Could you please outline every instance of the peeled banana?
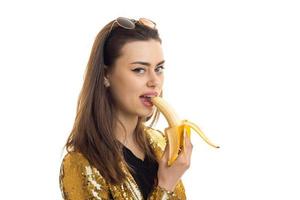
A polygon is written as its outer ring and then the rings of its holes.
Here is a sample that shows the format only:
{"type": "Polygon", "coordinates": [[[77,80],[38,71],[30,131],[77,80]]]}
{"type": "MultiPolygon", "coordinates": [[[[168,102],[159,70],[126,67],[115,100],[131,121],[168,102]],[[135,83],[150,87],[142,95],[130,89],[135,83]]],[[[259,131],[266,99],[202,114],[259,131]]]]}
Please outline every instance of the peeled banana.
{"type": "Polygon", "coordinates": [[[171,166],[178,156],[180,149],[184,149],[185,148],[184,139],[184,130],[189,138],[191,132],[190,128],[194,129],[206,143],[216,148],[220,147],[216,145],[209,141],[209,140],[204,134],[201,130],[196,124],[191,122],[187,120],[180,120],[174,109],[162,98],[157,96],[151,98],[151,101],[162,113],[166,119],[168,123],[169,127],[165,128],[164,132],[167,137],[167,141],[169,145],[168,166],[171,166]]]}

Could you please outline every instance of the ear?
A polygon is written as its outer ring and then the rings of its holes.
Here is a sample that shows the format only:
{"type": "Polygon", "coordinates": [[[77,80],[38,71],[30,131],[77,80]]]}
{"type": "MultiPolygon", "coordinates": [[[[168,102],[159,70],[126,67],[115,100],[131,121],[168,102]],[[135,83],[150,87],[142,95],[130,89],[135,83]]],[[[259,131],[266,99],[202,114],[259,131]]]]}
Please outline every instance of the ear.
{"type": "Polygon", "coordinates": [[[110,78],[110,76],[107,72],[104,76],[104,80],[107,80],[107,82],[110,78]]]}
{"type": "Polygon", "coordinates": [[[104,85],[105,87],[109,87],[110,86],[110,82],[109,82],[108,78],[104,77],[104,85]]]}
{"type": "Polygon", "coordinates": [[[109,74],[108,67],[107,65],[104,65],[104,78],[107,79],[109,78],[109,74]]]}
{"type": "Polygon", "coordinates": [[[108,66],[106,65],[104,65],[104,85],[105,87],[109,87],[110,86],[109,77],[108,66]]]}

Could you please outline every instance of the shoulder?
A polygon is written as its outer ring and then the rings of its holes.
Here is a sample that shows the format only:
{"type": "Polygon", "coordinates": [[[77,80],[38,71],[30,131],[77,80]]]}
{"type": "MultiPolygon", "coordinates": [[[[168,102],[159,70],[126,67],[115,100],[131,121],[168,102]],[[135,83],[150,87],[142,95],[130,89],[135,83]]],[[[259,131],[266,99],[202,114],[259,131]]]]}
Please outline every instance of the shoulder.
{"type": "Polygon", "coordinates": [[[79,152],[74,152],[75,151],[71,152],[68,152],[64,157],[62,163],[65,167],[70,167],[81,166],[88,165],[89,164],[87,159],[86,159],[84,155],[79,152]]]}
{"type": "Polygon", "coordinates": [[[156,156],[160,157],[162,154],[165,148],[166,144],[166,138],[163,132],[157,129],[153,129],[155,128],[145,126],[144,129],[146,135],[150,144],[156,155],[156,156]]]}
{"type": "Polygon", "coordinates": [[[88,161],[85,157],[84,155],[79,152],[75,152],[73,151],[71,152],[67,152],[62,161],[60,171],[60,178],[61,184],[71,184],[75,182],[82,182],[82,183],[86,181],[84,176],[86,173],[87,169],[91,168],[91,167],[88,161]]]}
{"type": "Polygon", "coordinates": [[[102,177],[97,169],[91,166],[85,156],[79,152],[68,152],[64,157],[61,164],[60,173],[59,180],[60,178],[60,186],[64,199],[85,199],[94,195],[93,191],[96,191],[98,196],[104,197],[108,197],[108,187],[107,183],[103,177],[102,177]]]}
{"type": "Polygon", "coordinates": [[[163,132],[157,129],[155,129],[151,127],[145,127],[144,129],[148,138],[150,143],[154,143],[159,146],[159,147],[163,149],[165,147],[166,143],[166,138],[163,132]]]}
{"type": "Polygon", "coordinates": [[[79,152],[77,152],[71,151],[73,152],[68,152],[64,157],[61,164],[61,170],[67,174],[69,173],[70,175],[81,174],[87,174],[87,172],[92,171],[92,167],[89,162],[83,154],[79,152]]]}
{"type": "MultiPolygon", "coordinates": [[[[86,179],[90,179],[90,177],[98,176],[102,177],[98,170],[90,164],[88,160],[82,153],[72,151],[74,152],[68,152],[64,157],[61,166],[63,172],[77,172],[77,174],[78,175],[80,175],[86,178],[86,179]]],[[[75,175],[76,173],[72,173],[75,175]]]]}

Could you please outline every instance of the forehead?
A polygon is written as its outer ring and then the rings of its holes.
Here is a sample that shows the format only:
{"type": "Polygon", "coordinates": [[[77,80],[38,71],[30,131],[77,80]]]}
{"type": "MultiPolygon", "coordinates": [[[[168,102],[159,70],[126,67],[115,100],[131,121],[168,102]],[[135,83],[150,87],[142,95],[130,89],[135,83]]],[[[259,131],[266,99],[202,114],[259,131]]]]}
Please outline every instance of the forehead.
{"type": "Polygon", "coordinates": [[[155,62],[163,60],[163,53],[161,45],[159,41],[154,40],[151,40],[147,41],[135,41],[126,43],[121,50],[121,55],[118,60],[121,61],[126,62],[141,61],[150,62],[155,62]]]}

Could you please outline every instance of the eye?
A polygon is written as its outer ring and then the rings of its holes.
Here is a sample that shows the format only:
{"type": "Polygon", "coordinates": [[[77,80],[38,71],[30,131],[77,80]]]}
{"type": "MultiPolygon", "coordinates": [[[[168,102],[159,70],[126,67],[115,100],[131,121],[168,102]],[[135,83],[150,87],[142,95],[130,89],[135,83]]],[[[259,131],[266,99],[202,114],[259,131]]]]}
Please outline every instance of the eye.
{"type": "Polygon", "coordinates": [[[140,74],[144,72],[146,70],[143,68],[138,67],[140,68],[136,68],[131,71],[133,71],[140,74]]]}
{"type": "Polygon", "coordinates": [[[156,68],[156,72],[157,71],[160,73],[162,73],[164,70],[165,69],[164,66],[160,66],[156,68]]]}
{"type": "MultiPolygon", "coordinates": [[[[139,67],[132,70],[133,71],[139,74],[142,74],[147,70],[141,67],[139,67]]],[[[159,73],[163,73],[164,69],[165,69],[164,66],[160,66],[156,68],[155,71],[159,73]]]]}

